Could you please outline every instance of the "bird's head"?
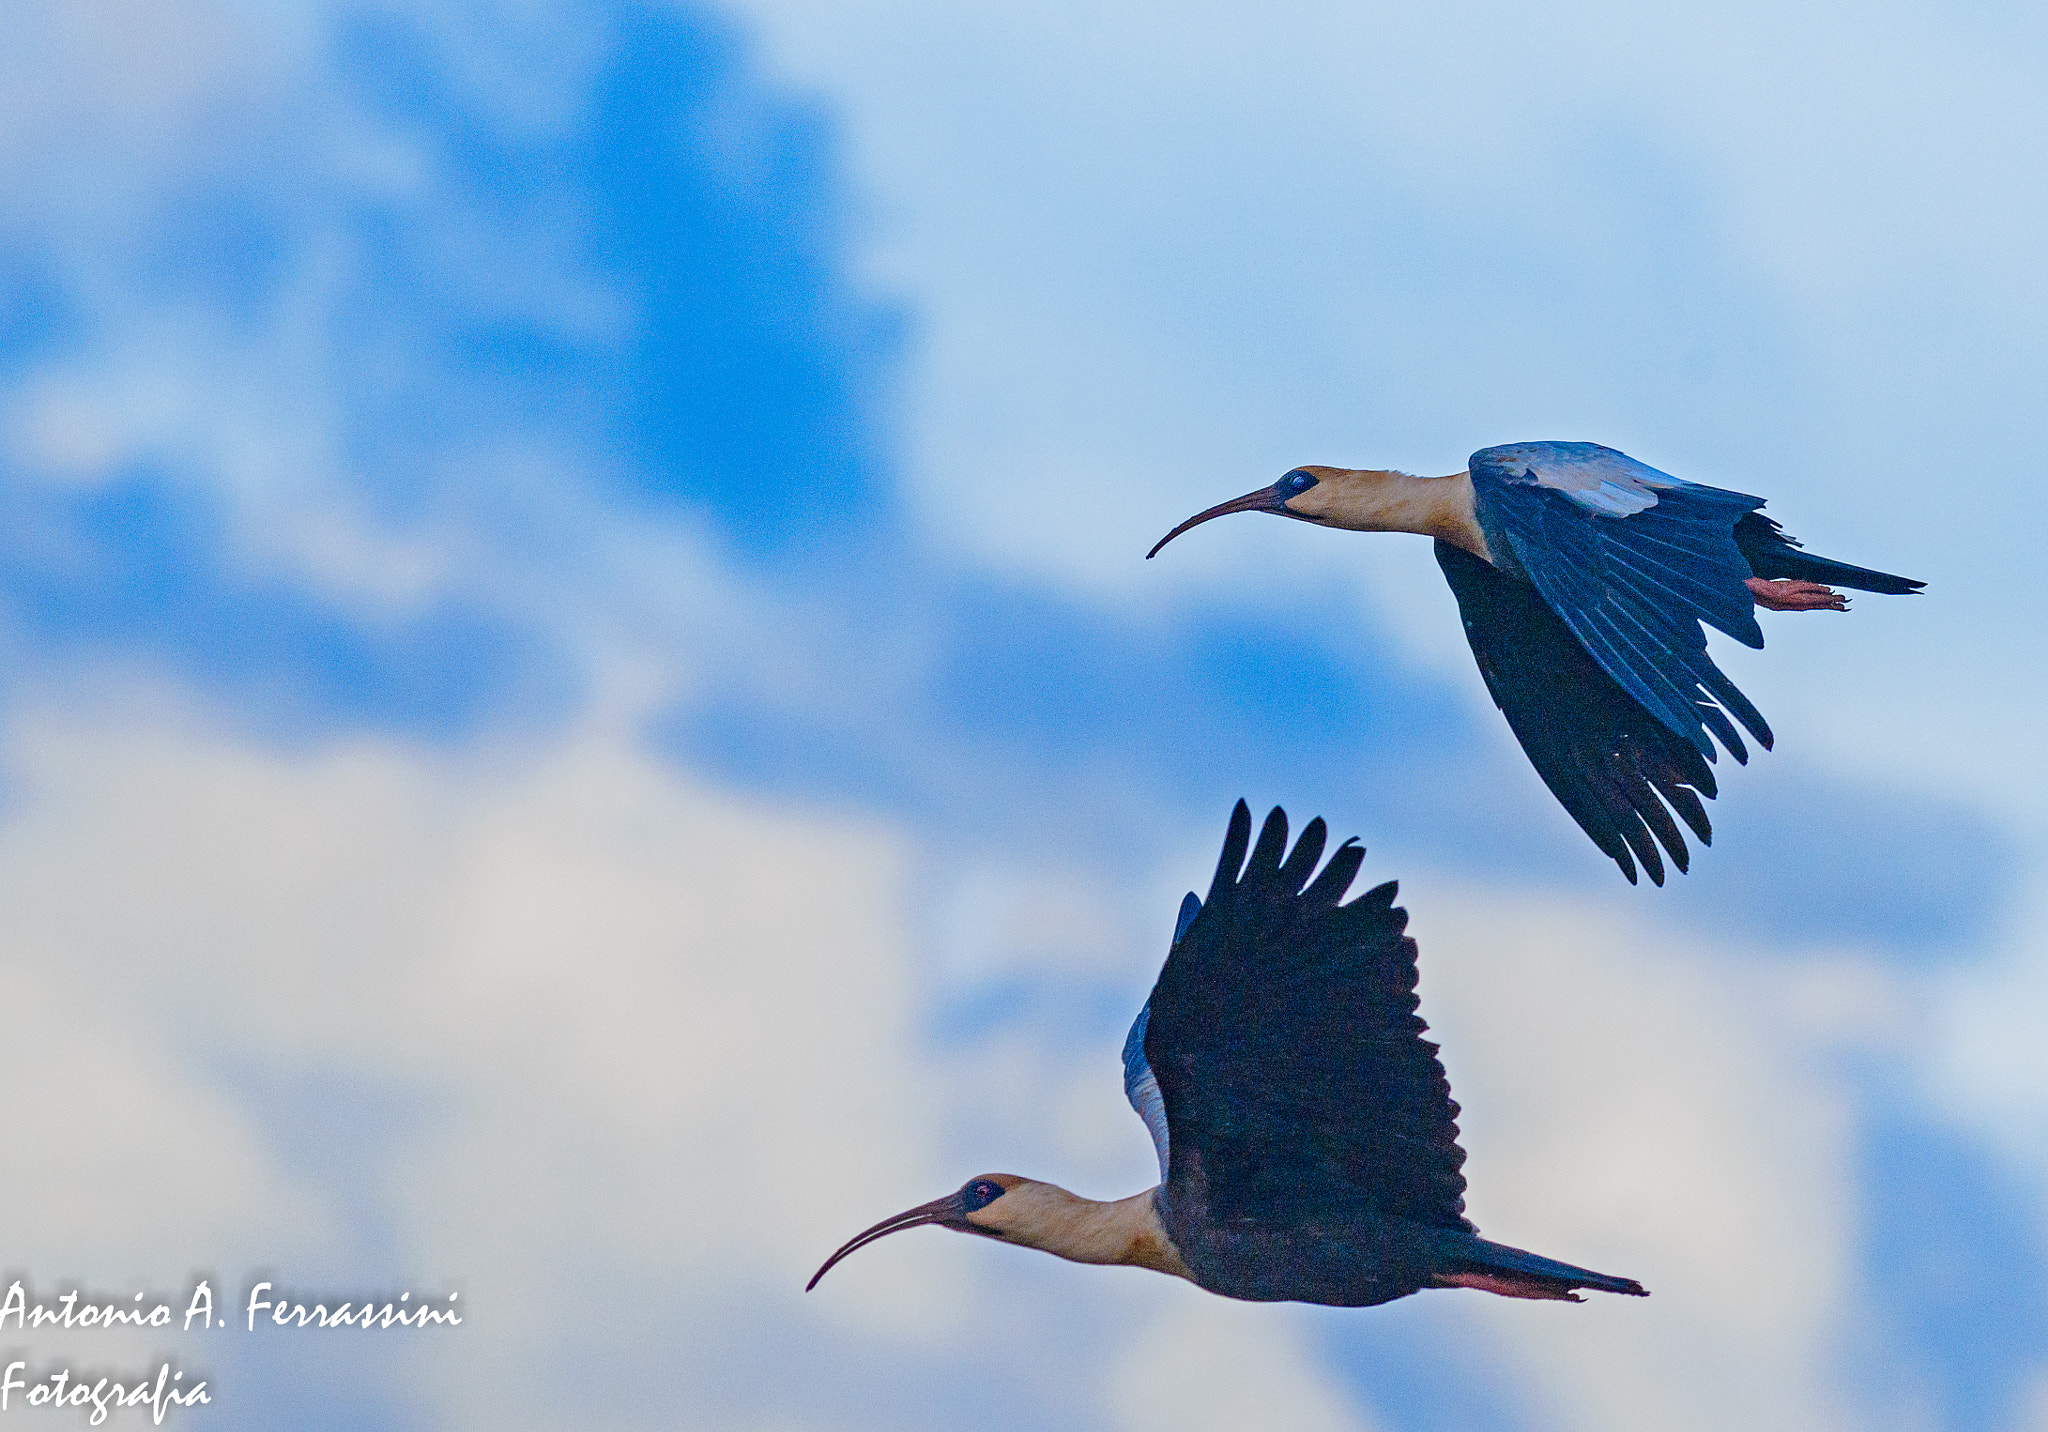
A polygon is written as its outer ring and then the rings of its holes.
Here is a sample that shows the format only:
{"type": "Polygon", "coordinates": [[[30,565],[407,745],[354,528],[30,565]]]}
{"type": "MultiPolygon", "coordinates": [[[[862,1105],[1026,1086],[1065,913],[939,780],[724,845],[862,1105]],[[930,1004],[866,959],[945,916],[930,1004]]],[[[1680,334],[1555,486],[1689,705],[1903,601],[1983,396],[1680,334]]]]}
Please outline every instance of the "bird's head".
{"type": "Polygon", "coordinates": [[[1199,513],[1174,528],[1147,554],[1149,559],[1175,537],[1211,519],[1240,512],[1265,512],[1311,522],[1352,525],[1344,520],[1354,508],[1375,506],[1381,490],[1396,481],[1414,481],[1401,473],[1313,466],[1293,467],[1275,483],[1199,513]]]}
{"type": "Polygon", "coordinates": [[[984,1174],[968,1181],[957,1191],[884,1220],[855,1236],[828,1258],[807,1285],[806,1291],[815,1286],[830,1268],[852,1252],[888,1234],[931,1223],[958,1231],[1030,1244],[1027,1231],[1040,1220],[1048,1194],[1073,1198],[1050,1186],[1009,1174],[984,1174]]]}

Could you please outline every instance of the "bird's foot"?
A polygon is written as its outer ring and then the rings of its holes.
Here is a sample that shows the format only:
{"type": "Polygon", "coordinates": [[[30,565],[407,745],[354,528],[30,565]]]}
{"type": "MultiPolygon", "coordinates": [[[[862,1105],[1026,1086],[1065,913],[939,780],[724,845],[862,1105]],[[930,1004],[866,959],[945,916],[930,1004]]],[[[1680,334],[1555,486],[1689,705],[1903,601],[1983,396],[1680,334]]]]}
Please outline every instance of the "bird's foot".
{"type": "Polygon", "coordinates": [[[1755,604],[1776,611],[1836,610],[1845,612],[1849,606],[1844,595],[1823,584],[1802,580],[1769,580],[1752,577],[1744,583],[1752,593],[1755,604]]]}

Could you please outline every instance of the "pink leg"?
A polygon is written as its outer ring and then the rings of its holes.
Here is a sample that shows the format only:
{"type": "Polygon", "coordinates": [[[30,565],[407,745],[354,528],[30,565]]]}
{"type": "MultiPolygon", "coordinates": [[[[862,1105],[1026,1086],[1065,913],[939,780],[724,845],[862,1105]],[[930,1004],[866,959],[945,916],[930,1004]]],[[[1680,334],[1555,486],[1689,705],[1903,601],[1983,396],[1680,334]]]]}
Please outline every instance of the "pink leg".
{"type": "Polygon", "coordinates": [[[1745,584],[1751,592],[1756,605],[1779,611],[1831,610],[1846,611],[1848,607],[1846,597],[1823,584],[1801,580],[1768,580],[1750,577],[1745,584]]]}

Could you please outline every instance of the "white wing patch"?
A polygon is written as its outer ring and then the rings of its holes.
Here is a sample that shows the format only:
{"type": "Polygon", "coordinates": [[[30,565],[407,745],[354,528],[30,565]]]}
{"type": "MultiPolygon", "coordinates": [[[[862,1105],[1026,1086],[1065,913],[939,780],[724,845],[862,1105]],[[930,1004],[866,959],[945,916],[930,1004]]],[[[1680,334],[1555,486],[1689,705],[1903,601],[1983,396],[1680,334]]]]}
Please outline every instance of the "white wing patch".
{"type": "Polygon", "coordinates": [[[1500,471],[1505,480],[1529,482],[1564,493],[1583,508],[1608,517],[1626,517],[1657,505],[1657,492],[1688,486],[1683,480],[1657,470],[1618,451],[1595,444],[1546,442],[1510,445],[1475,454],[1475,465],[1483,460],[1500,471]]]}
{"type": "Polygon", "coordinates": [[[1567,494],[1582,505],[1605,515],[1616,516],[1629,516],[1655,505],[1657,499],[1653,493],[1645,492],[1631,485],[1618,484],[1611,481],[1602,481],[1597,487],[1585,490],[1570,490],[1567,494]]]}
{"type": "Polygon", "coordinates": [[[1134,1022],[1124,1049],[1125,1083],[1127,1098],[1146,1125],[1155,1145],[1161,1184],[1166,1182],[1169,1165],[1169,1135],[1163,1100],[1156,1078],[1144,1053],[1144,1043],[1150,1012],[1149,1000],[1134,1022]]]}
{"type": "MultiPolygon", "coordinates": [[[[1162,1094],[1145,1052],[1145,1040],[1149,1025],[1150,1005],[1149,998],[1131,1027],[1122,1053],[1127,1098],[1145,1124],[1153,1139],[1159,1167],[1161,1186],[1167,1181],[1170,1161],[1170,1135],[1162,1094]]],[[[1202,901],[1190,891],[1184,898],[1178,913],[1172,943],[1177,947],[1202,908],[1202,901]]]]}

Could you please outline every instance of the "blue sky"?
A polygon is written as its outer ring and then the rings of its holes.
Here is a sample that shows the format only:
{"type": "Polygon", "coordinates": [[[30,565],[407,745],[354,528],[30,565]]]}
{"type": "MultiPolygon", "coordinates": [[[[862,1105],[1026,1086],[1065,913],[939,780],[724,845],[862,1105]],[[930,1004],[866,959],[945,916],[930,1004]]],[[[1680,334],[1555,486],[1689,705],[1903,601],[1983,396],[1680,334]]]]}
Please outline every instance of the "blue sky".
{"type": "MultiPolygon", "coordinates": [[[[2020,475],[2047,296],[2034,266],[2048,205],[2025,155],[2044,118],[2021,61],[2048,40],[2027,14],[1762,8],[1240,7],[638,6],[259,7],[194,0],[172,10],[35,6],[0,77],[0,640],[6,652],[0,920],[25,1034],[12,1072],[92,1067],[23,1114],[62,1155],[6,1194],[7,1266],[45,1284],[458,1286],[477,1311],[458,1341],[339,1348],[257,1337],[186,1347],[220,1387],[203,1426],[901,1425],[965,1414],[996,1425],[1602,1428],[1762,1425],[2024,1429],[2048,1426],[2048,1311],[2021,1273],[2044,1258],[2042,790],[2029,646],[2045,594],[2025,537],[2042,499],[2020,475]],[[1491,1236],[1644,1278],[1651,1302],[1559,1311],[1442,1294],[1367,1313],[1232,1307],[1189,1290],[932,1236],[876,1249],[806,1300],[801,1277],[845,1233],[995,1166],[1110,1197],[1142,1187],[1152,1156],[1116,1088],[1115,1050],[1238,795],[1361,834],[1417,916],[1425,1003],[1464,1108],[1475,1216],[1491,1236]],[[1815,549],[1930,579],[1928,597],[1768,625],[1769,650],[1726,663],[1773,720],[1780,749],[1722,774],[1714,847],[1666,890],[1629,889],[1548,800],[1484,696],[1424,544],[1243,520],[1141,555],[1178,518],[1306,460],[1450,471],[1485,443],[1594,437],[1689,477],[1757,491],[1815,549]],[[109,1146],[161,1172],[136,1185],[109,1146]]],[[[137,1367],[152,1349],[89,1341],[46,1354],[137,1367]]]]}

